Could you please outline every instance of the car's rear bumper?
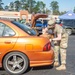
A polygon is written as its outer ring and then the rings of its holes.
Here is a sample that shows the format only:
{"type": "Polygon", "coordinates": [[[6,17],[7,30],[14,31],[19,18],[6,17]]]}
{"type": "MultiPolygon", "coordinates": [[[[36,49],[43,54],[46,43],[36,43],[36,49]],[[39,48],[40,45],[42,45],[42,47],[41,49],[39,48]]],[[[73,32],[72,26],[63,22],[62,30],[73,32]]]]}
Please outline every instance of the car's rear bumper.
{"type": "Polygon", "coordinates": [[[30,59],[30,65],[31,67],[38,66],[51,65],[54,63],[54,51],[52,50],[45,52],[38,52],[36,53],[35,51],[35,55],[32,59],[31,61],[30,59]]]}

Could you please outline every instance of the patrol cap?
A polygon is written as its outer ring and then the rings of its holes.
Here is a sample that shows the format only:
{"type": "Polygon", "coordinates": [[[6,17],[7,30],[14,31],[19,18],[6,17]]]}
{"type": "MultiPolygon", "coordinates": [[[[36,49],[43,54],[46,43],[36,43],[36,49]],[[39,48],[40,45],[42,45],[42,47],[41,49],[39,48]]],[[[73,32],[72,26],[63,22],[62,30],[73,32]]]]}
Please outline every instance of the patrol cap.
{"type": "Polygon", "coordinates": [[[52,19],[48,21],[48,25],[51,26],[55,24],[55,20],[53,19],[52,19]]]}
{"type": "Polygon", "coordinates": [[[54,27],[55,21],[54,19],[50,19],[48,22],[48,26],[46,27],[51,28],[53,25],[54,27]]]}

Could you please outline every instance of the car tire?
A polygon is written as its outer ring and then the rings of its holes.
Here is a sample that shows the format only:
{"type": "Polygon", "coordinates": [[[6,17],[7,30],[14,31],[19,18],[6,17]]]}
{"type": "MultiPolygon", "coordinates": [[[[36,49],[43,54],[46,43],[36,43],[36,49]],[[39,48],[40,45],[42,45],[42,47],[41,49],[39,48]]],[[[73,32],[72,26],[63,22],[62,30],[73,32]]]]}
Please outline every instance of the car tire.
{"type": "Polygon", "coordinates": [[[20,52],[12,52],[10,53],[9,53],[4,57],[3,64],[4,69],[11,75],[22,75],[22,73],[26,72],[27,68],[28,70],[29,64],[28,59],[26,55],[20,52]]]}
{"type": "Polygon", "coordinates": [[[72,30],[70,29],[66,29],[66,30],[69,36],[70,35],[72,34],[72,30]]]}

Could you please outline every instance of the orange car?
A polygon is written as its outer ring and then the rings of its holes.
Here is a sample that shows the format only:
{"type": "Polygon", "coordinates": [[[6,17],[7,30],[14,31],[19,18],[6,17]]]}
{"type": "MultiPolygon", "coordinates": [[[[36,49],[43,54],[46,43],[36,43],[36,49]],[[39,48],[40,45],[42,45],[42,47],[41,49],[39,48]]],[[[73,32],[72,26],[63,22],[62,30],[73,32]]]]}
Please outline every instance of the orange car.
{"type": "Polygon", "coordinates": [[[48,39],[44,37],[39,36],[39,37],[37,36],[35,31],[31,28],[28,26],[15,21],[0,20],[0,67],[4,67],[5,70],[9,73],[13,75],[19,75],[25,72],[30,65],[30,67],[39,66],[48,65],[52,65],[54,61],[54,51],[51,49],[51,45],[48,39]]]}

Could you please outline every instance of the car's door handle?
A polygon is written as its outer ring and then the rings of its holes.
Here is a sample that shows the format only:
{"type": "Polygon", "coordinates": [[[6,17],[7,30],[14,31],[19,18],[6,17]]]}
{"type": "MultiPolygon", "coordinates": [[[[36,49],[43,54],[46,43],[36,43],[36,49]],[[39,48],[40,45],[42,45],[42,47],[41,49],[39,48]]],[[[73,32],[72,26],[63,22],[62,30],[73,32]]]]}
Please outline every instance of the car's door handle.
{"type": "Polygon", "coordinates": [[[11,41],[6,41],[3,43],[7,44],[11,44],[13,42],[11,41]]]}

